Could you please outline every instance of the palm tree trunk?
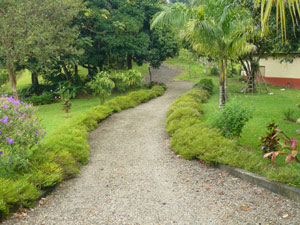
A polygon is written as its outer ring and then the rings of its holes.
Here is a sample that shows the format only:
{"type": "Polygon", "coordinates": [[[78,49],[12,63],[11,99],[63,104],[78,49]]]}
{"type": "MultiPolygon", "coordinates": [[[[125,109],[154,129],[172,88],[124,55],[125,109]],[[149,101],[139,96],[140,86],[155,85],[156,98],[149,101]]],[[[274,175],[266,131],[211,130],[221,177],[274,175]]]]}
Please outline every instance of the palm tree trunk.
{"type": "Polygon", "coordinates": [[[220,71],[220,86],[219,103],[219,109],[222,109],[225,104],[228,100],[227,80],[227,63],[226,59],[222,59],[219,61],[220,71]]]}
{"type": "Polygon", "coordinates": [[[225,74],[224,78],[224,82],[225,96],[225,103],[229,101],[228,88],[227,83],[228,85],[228,73],[227,60],[223,60],[224,70],[224,74],[225,74]]]}

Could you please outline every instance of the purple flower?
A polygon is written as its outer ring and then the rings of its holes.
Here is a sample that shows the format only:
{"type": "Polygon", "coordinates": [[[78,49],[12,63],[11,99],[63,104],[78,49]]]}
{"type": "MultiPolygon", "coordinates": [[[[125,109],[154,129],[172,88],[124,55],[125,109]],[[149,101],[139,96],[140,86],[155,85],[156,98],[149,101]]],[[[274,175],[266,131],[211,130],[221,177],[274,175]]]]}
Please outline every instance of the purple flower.
{"type": "Polygon", "coordinates": [[[16,101],[14,101],[13,103],[14,105],[18,105],[20,104],[16,101]]]}
{"type": "Polygon", "coordinates": [[[2,150],[1,152],[0,150],[0,155],[3,154],[2,150]]]}
{"type": "MultiPolygon", "coordinates": [[[[47,133],[45,130],[44,135],[46,135],[47,133]]],[[[0,131],[1,132],[1,131],[0,131]]],[[[1,133],[0,133],[1,134],[1,133]]]]}
{"type": "Polygon", "coordinates": [[[7,137],[6,140],[9,144],[13,144],[13,139],[11,139],[7,137]]]}
{"type": "Polygon", "coordinates": [[[26,105],[26,109],[27,108],[30,106],[26,105]]]}
{"type": "Polygon", "coordinates": [[[36,129],[35,134],[38,134],[40,132],[37,130],[36,129]]]}
{"type": "Polygon", "coordinates": [[[0,129],[0,134],[2,134],[1,130],[0,129]]]}
{"type": "Polygon", "coordinates": [[[22,117],[22,114],[19,114],[18,117],[22,117]]]}
{"type": "Polygon", "coordinates": [[[6,97],[9,95],[7,94],[3,95],[6,97]]]}
{"type": "Polygon", "coordinates": [[[4,108],[8,108],[8,105],[4,104],[3,107],[4,108]]]}

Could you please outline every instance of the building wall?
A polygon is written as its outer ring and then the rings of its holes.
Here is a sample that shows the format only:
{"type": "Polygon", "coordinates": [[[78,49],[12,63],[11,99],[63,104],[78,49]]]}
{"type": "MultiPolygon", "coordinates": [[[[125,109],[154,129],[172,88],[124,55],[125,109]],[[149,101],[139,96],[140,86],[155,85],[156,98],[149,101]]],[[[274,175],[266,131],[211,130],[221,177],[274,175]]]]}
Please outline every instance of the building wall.
{"type": "Polygon", "coordinates": [[[269,59],[262,59],[260,60],[261,72],[267,84],[284,87],[291,88],[300,89],[300,58],[298,58],[294,59],[293,63],[284,63],[286,62],[280,63],[280,59],[267,58],[269,59]]]}

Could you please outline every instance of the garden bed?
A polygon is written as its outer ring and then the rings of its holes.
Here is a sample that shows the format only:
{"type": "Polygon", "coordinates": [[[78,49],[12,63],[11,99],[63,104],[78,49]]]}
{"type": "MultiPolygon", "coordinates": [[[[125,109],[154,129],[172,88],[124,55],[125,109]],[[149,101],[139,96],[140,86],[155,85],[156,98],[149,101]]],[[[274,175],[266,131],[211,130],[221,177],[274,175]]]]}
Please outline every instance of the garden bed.
{"type": "Polygon", "coordinates": [[[97,128],[100,122],[115,112],[119,112],[126,109],[131,108],[158,96],[164,94],[164,88],[160,86],[155,86],[150,89],[145,89],[131,92],[125,96],[118,96],[108,101],[103,105],[96,106],[72,119],[66,123],[54,130],[44,142],[34,149],[30,162],[30,168],[27,168],[26,172],[16,174],[12,177],[0,177],[0,219],[10,214],[10,212],[27,207],[33,207],[36,201],[41,195],[43,191],[58,184],[64,179],[68,179],[79,173],[80,166],[88,163],[89,155],[88,132],[97,128]]]}
{"type": "Polygon", "coordinates": [[[222,134],[220,130],[208,126],[203,120],[205,117],[204,103],[208,100],[209,93],[201,88],[194,88],[194,89],[180,96],[171,106],[167,114],[166,125],[167,132],[171,137],[171,146],[174,151],[186,159],[198,159],[215,166],[221,164],[243,169],[260,175],[269,178],[270,180],[277,181],[296,187],[300,187],[300,176],[298,166],[297,164],[293,163],[289,165],[283,164],[278,164],[272,165],[271,160],[262,160],[262,154],[257,154],[257,151],[247,149],[239,144],[237,140],[225,138],[222,134]]]}

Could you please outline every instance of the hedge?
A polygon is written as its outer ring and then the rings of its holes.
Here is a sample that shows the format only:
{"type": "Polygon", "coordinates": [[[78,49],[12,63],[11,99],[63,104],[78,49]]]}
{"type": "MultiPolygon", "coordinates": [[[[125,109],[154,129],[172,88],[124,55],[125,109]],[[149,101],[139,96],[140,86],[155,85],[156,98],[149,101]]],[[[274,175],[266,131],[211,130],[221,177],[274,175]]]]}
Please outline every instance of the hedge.
{"type": "Polygon", "coordinates": [[[300,180],[299,171],[297,171],[295,167],[288,165],[284,167],[278,167],[274,166],[267,160],[263,161],[261,156],[254,151],[248,150],[238,145],[236,139],[229,139],[224,137],[219,129],[207,127],[201,120],[203,114],[202,105],[207,99],[209,97],[209,93],[200,87],[196,86],[192,90],[178,97],[174,103],[170,107],[167,113],[166,124],[166,130],[171,138],[171,146],[174,151],[186,159],[200,159],[211,165],[223,164],[244,169],[267,177],[272,180],[281,182],[295,186],[300,186],[300,180]]]}
{"type": "Polygon", "coordinates": [[[53,187],[65,179],[70,178],[79,173],[80,166],[88,163],[89,155],[88,132],[97,128],[100,122],[115,112],[134,107],[153,98],[157,97],[163,94],[165,89],[160,86],[154,86],[150,89],[144,89],[132,92],[125,96],[119,96],[108,101],[103,105],[95,107],[85,112],[63,125],[59,127],[48,137],[46,141],[41,144],[38,149],[35,149],[30,160],[32,166],[25,173],[17,175],[15,179],[0,178],[0,220],[5,218],[10,212],[23,207],[30,207],[34,206],[36,200],[40,197],[42,192],[49,187],[53,187]]]}

